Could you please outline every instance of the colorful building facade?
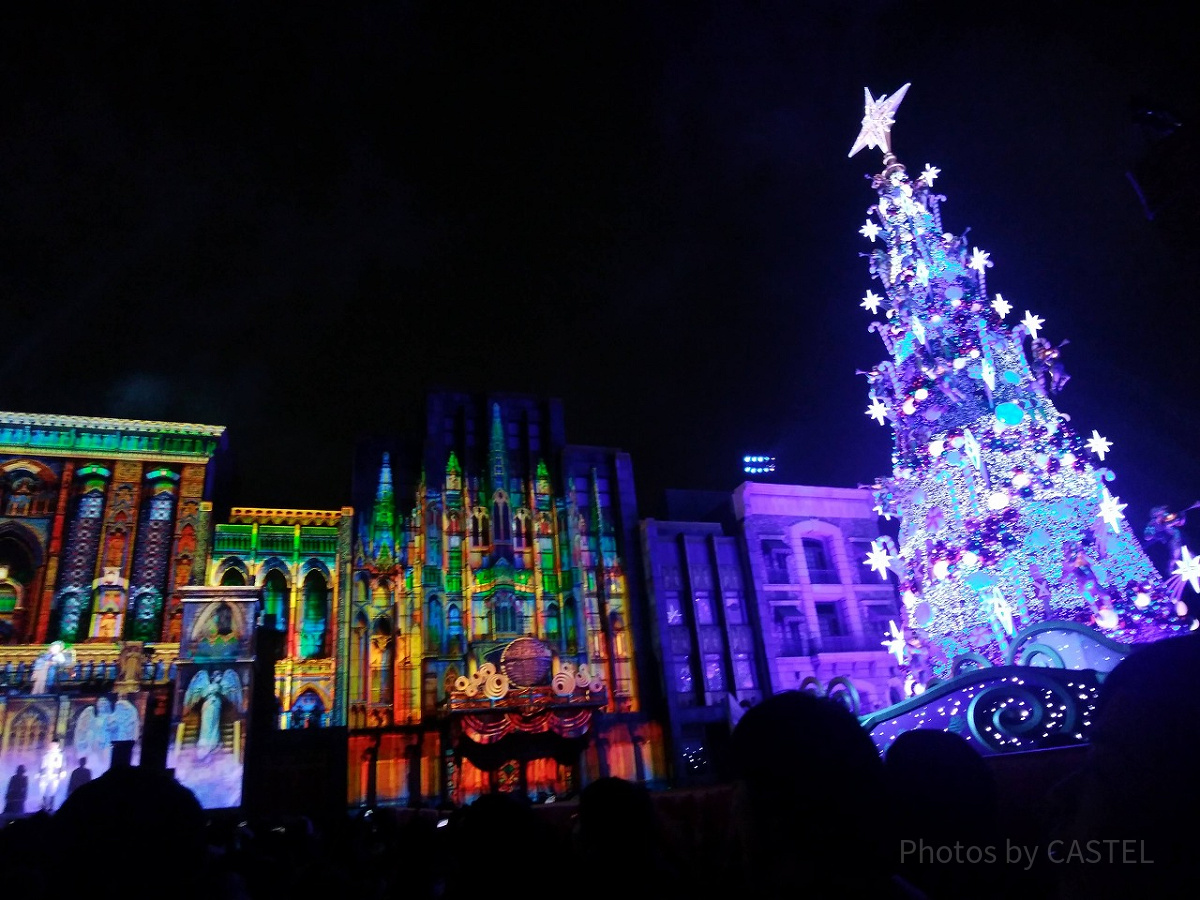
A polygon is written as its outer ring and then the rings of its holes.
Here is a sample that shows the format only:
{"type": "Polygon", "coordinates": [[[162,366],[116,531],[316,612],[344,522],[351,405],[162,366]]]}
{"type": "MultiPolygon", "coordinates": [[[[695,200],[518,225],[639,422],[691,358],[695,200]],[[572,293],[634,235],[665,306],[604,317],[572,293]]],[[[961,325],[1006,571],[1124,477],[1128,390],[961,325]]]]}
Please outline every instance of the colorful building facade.
{"type": "Polygon", "coordinates": [[[351,737],[351,800],[409,802],[432,799],[460,803],[492,790],[518,790],[531,796],[567,794],[590,777],[612,774],[649,782],[666,777],[660,726],[644,709],[642,692],[648,642],[632,560],[636,557],[636,506],[629,458],[619,451],[565,445],[560,406],[526,397],[436,394],[429,397],[429,422],[416,475],[407,489],[398,487],[396,453],[383,449],[375,459],[371,496],[360,501],[350,598],[342,624],[348,637],[339,671],[351,737]]]}
{"type": "Polygon", "coordinates": [[[222,442],[223,427],[84,417],[0,413],[0,641],[17,644],[100,642],[128,640],[179,643],[182,615],[178,587],[203,582],[212,507],[205,504],[211,460],[222,442]]]}
{"type": "Polygon", "coordinates": [[[346,636],[339,629],[350,583],[351,543],[354,510],[303,510],[233,507],[228,522],[215,525],[212,557],[207,570],[208,585],[255,586],[262,592],[259,619],[277,631],[275,673],[278,725],[284,729],[345,725],[346,713],[337,688],[337,658],[346,636]]]}

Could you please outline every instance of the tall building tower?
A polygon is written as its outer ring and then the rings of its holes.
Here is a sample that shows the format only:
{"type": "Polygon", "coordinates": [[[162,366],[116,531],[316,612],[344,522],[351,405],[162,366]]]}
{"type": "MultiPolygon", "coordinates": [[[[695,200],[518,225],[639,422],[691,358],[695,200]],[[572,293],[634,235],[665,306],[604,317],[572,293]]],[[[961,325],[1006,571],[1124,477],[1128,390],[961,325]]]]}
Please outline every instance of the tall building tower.
{"type": "Polygon", "coordinates": [[[353,586],[345,617],[348,718],[352,760],[366,754],[373,762],[350,788],[364,798],[467,800],[492,790],[517,791],[531,796],[567,793],[597,775],[614,774],[649,782],[662,770],[659,732],[643,712],[641,636],[636,578],[626,576],[636,555],[636,505],[629,457],[617,450],[566,445],[560,404],[524,396],[435,393],[428,398],[428,425],[420,453],[374,446],[360,462],[357,492],[362,499],[355,538],[353,586]]]}

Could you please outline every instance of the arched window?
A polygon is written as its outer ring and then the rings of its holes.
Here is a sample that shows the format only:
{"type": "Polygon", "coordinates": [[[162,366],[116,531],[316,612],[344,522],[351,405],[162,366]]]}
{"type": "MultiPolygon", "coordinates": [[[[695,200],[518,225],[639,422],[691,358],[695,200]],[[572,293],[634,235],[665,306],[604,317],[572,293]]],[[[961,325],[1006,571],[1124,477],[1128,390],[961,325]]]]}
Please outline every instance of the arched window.
{"type": "Polygon", "coordinates": [[[560,635],[560,619],[558,606],[552,602],[546,605],[545,616],[545,636],[547,641],[554,643],[558,642],[560,635]]]}
{"type": "Polygon", "coordinates": [[[577,615],[575,600],[572,596],[563,603],[563,624],[568,654],[578,652],[577,615]]]}
{"type": "Polygon", "coordinates": [[[11,725],[9,751],[18,754],[43,748],[50,735],[50,724],[48,719],[36,709],[26,709],[17,715],[11,725]]]}
{"type": "Polygon", "coordinates": [[[509,504],[504,499],[497,499],[493,505],[493,523],[495,538],[498,541],[505,541],[511,538],[509,510],[509,504]]]}
{"type": "Polygon", "coordinates": [[[267,616],[274,614],[276,630],[283,632],[287,632],[288,596],[288,587],[286,578],[281,570],[276,568],[268,571],[263,582],[263,608],[264,624],[267,616]]]}
{"type": "Polygon", "coordinates": [[[431,597],[426,604],[426,630],[428,645],[427,649],[432,652],[439,653],[441,648],[443,632],[442,604],[437,597],[431,597]]]}
{"type": "Polygon", "coordinates": [[[455,604],[450,604],[447,610],[447,623],[448,645],[449,652],[456,654],[463,652],[463,628],[460,608],[455,604]]]}
{"type": "Polygon", "coordinates": [[[508,596],[498,596],[494,604],[494,621],[496,634],[511,634],[515,632],[515,612],[512,598],[508,596]]]}
{"type": "Polygon", "coordinates": [[[392,681],[391,674],[394,649],[390,623],[386,617],[380,617],[374,622],[370,644],[370,703],[388,703],[391,699],[392,681]]]}
{"type": "Polygon", "coordinates": [[[289,727],[294,729],[298,728],[321,727],[325,708],[318,694],[310,688],[300,693],[293,704],[289,716],[289,727]]]}
{"type": "Polygon", "coordinates": [[[245,577],[239,569],[233,566],[229,566],[222,575],[220,583],[223,586],[245,586],[245,577]]]}
{"type": "Polygon", "coordinates": [[[488,515],[483,509],[476,509],[472,515],[471,536],[471,543],[473,547],[482,547],[490,545],[491,541],[491,535],[488,515]]]}
{"type": "Polygon", "coordinates": [[[352,629],[350,645],[350,679],[349,692],[351,702],[362,702],[366,700],[367,668],[369,655],[368,644],[368,624],[366,618],[360,613],[355,619],[352,629]]]}
{"type": "Polygon", "coordinates": [[[306,575],[303,585],[303,620],[300,638],[300,651],[303,658],[308,659],[326,656],[325,641],[327,629],[327,586],[321,571],[313,569],[306,575]]]}

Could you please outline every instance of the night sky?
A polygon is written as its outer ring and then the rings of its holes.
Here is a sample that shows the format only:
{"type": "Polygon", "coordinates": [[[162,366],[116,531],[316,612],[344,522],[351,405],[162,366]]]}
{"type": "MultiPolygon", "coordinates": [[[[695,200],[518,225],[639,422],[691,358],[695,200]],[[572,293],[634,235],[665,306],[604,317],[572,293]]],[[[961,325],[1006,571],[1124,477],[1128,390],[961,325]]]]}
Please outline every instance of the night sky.
{"type": "Polygon", "coordinates": [[[1200,417],[1194,359],[1197,284],[1195,155],[1178,150],[1200,117],[1194,33],[1154,3],[1008,3],[972,11],[966,3],[764,2],[740,3],[96,4],[31,7],[0,20],[0,303],[5,325],[0,408],[17,411],[175,420],[228,426],[236,504],[333,509],[349,502],[355,439],[423,430],[423,393],[432,388],[525,392],[562,397],[571,442],[621,447],[632,454],[643,514],[656,514],[664,488],[732,489],[745,452],[777,454],[782,481],[851,486],[890,472],[890,433],[866,416],[865,370],[885,357],[859,299],[871,287],[861,235],[879,151],[846,157],[860,126],[864,85],[887,95],[912,82],[893,129],[893,148],[911,170],[939,166],[944,226],[992,255],[988,289],[1042,317],[1073,378],[1056,402],[1084,437],[1094,428],[1115,444],[1107,459],[1130,521],[1140,530],[1150,505],[1200,501],[1200,417]],[[1139,103],[1183,124],[1166,140],[1134,117],[1139,103]],[[1155,189],[1151,222],[1127,173],[1135,167],[1155,189]]]}

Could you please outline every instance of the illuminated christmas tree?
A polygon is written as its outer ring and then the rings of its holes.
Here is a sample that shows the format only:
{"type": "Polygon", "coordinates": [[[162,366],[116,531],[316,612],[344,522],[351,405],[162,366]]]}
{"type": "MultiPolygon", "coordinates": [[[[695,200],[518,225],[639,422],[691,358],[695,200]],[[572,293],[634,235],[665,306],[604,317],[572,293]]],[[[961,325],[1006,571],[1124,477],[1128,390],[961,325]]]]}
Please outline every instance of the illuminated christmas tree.
{"type": "MultiPolygon", "coordinates": [[[[1054,405],[1067,380],[1060,348],[1040,335],[1043,320],[1027,310],[1018,324],[1005,324],[1013,305],[986,289],[989,254],[944,231],[933,183],[940,170],[928,166],[914,179],[891,151],[890,129],[907,84],[891,97],[866,95],[866,115],[850,156],[867,146],[883,151],[883,169],[871,182],[879,197],[860,233],[873,245],[868,254],[870,274],[882,284],[882,296],[869,290],[860,305],[879,319],[870,325],[887,346],[888,358],[867,372],[870,417],[893,426],[893,474],[875,483],[879,513],[900,518],[898,547],[888,537],[876,542],[865,562],[883,577],[898,576],[904,611],[884,643],[909,672],[911,685],[955,674],[965,666],[1027,664],[1107,671],[1129,646],[1186,631],[1196,624],[1174,589],[1163,580],[1124,521],[1124,504],[1109,490],[1115,474],[1101,465],[1111,444],[1096,431],[1083,441],[1054,405]]],[[[1185,571],[1176,570],[1175,583],[1200,579],[1200,562],[1184,554],[1185,571]]]]}

